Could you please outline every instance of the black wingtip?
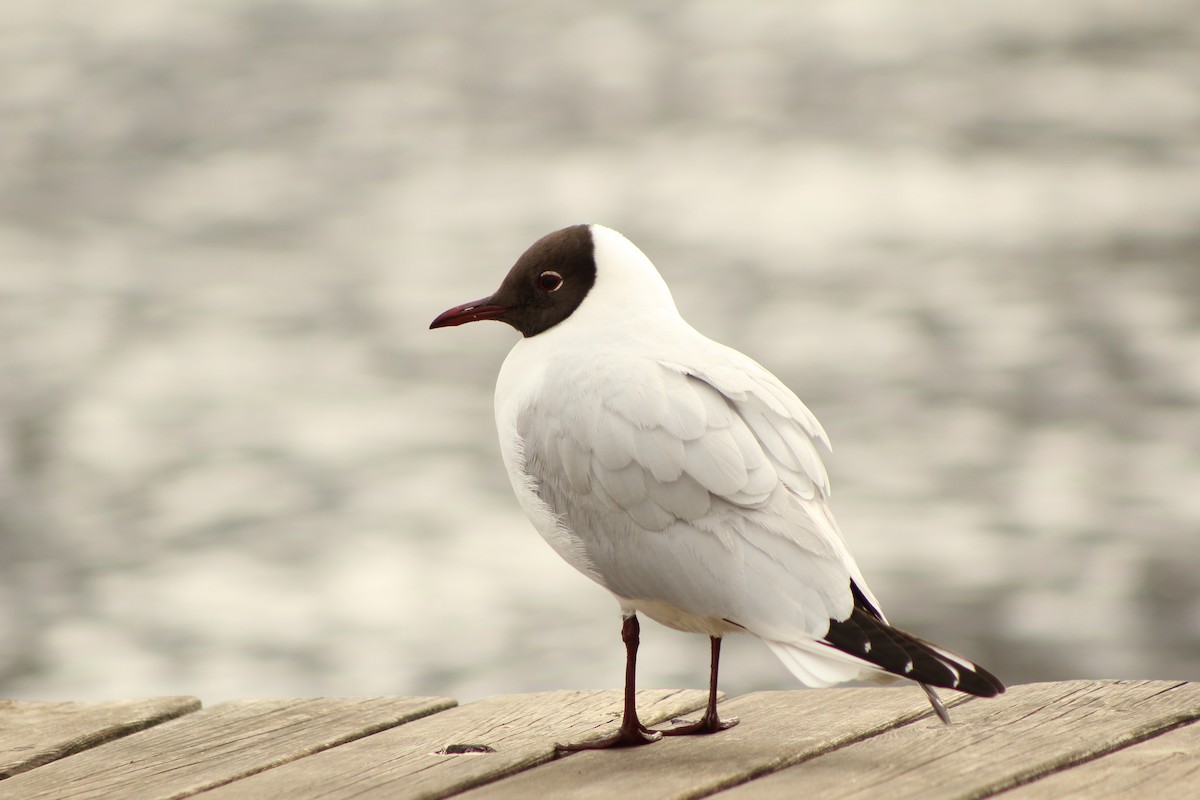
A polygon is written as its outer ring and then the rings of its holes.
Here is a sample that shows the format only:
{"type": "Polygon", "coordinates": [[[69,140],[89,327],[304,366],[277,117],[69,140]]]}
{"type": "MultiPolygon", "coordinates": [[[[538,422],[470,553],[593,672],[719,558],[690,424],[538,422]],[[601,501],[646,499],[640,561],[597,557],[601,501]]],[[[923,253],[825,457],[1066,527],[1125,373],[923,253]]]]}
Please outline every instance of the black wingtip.
{"type": "Polygon", "coordinates": [[[948,715],[929,686],[951,689],[982,697],[993,697],[1005,692],[1005,685],[989,671],[960,656],[891,626],[853,579],[850,586],[854,604],[852,614],[846,621],[831,620],[825,640],[831,646],[871,663],[890,673],[917,681],[922,684],[940,718],[948,723],[948,715]]]}
{"type": "Polygon", "coordinates": [[[990,694],[980,692],[978,696],[993,697],[1005,693],[1006,687],[999,679],[987,670],[977,664],[971,662],[974,669],[972,674],[976,675],[984,681],[990,686],[991,690],[990,694]]]}
{"type": "Polygon", "coordinates": [[[848,619],[841,621],[832,620],[824,641],[830,646],[861,659],[887,672],[928,685],[955,690],[982,697],[993,697],[1004,692],[1004,684],[988,671],[964,658],[889,625],[866,608],[856,606],[848,619]]]}

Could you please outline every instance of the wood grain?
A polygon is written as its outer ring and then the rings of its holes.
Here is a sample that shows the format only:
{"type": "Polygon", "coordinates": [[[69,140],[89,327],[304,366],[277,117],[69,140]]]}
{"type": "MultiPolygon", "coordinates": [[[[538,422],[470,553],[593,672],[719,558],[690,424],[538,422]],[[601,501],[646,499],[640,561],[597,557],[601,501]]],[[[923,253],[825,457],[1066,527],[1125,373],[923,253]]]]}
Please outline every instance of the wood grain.
{"type": "MultiPolygon", "coordinates": [[[[588,738],[615,731],[623,700],[619,691],[589,692],[555,692],[487,698],[281,767],[203,794],[201,800],[297,800],[338,797],[403,799],[444,797],[551,760],[555,754],[554,743],[588,738]],[[494,752],[444,754],[446,747],[457,744],[486,745],[494,752]]],[[[644,723],[653,724],[702,707],[707,697],[703,691],[639,691],[638,697],[639,714],[644,723]]]]}
{"type": "Polygon", "coordinates": [[[1106,753],[1159,731],[1200,717],[1200,684],[1141,681],[1075,681],[1017,686],[996,700],[967,702],[956,712],[956,724],[948,727],[929,723],[908,725],[815,758],[716,795],[721,800],[769,800],[800,797],[849,798],[936,800],[940,798],[982,798],[1106,753]]]}
{"type": "Polygon", "coordinates": [[[0,779],[6,778],[72,754],[197,710],[202,703],[195,697],[163,697],[148,699],[87,703],[79,702],[46,702],[0,701],[0,779]]]}
{"type": "Polygon", "coordinates": [[[1065,771],[1056,772],[1036,782],[1024,785],[1002,795],[1003,800],[1059,800],[1063,798],[1086,798],[1090,800],[1132,800],[1144,798],[1183,798],[1200,796],[1200,723],[1192,723],[1065,771]]]}
{"type": "MultiPolygon", "coordinates": [[[[0,703],[0,764],[14,775],[0,781],[0,800],[70,800],[117,797],[133,800],[197,797],[201,800],[273,800],[460,797],[471,800],[527,798],[756,798],[962,798],[1132,800],[1147,797],[1200,797],[1200,684],[1159,681],[1078,681],[1020,686],[994,701],[956,698],[953,727],[937,724],[916,688],[816,690],[761,693],[722,703],[722,714],[742,717],[739,727],[710,736],[667,739],[641,748],[555,755],[554,743],[604,734],[615,727],[621,708],[620,692],[561,692],[491,698],[459,708],[442,698],[399,698],[242,701],[197,711],[194,697],[106,703],[0,703]]],[[[655,725],[703,706],[704,692],[640,692],[639,707],[644,720],[655,725]]]]}
{"type": "Polygon", "coordinates": [[[87,750],[0,782],[0,800],[63,800],[109,798],[128,800],[161,800],[184,797],[453,706],[454,701],[443,698],[398,698],[366,699],[308,699],[241,701],[221,704],[87,750]]]}
{"type": "Polygon", "coordinates": [[[721,716],[738,716],[741,722],[734,728],[713,735],[670,738],[637,749],[583,752],[565,756],[554,762],[463,794],[463,800],[521,800],[532,797],[570,797],[576,799],[697,797],[912,721],[932,714],[924,695],[916,686],[897,689],[833,689],[756,693],[720,705],[721,716]]]}

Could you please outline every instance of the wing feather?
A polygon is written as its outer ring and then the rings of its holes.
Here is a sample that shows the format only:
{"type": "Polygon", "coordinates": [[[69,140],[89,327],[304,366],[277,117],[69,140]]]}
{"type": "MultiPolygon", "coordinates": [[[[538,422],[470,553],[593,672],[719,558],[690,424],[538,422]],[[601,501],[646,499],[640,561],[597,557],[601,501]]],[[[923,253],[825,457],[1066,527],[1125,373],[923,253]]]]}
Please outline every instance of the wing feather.
{"type": "Polygon", "coordinates": [[[638,464],[630,463],[619,469],[608,469],[598,459],[593,465],[593,474],[614,501],[622,508],[631,508],[647,499],[646,473],[638,464]]]}
{"type": "Polygon", "coordinates": [[[591,457],[587,450],[571,437],[563,435],[556,436],[557,453],[562,473],[567,480],[571,492],[576,495],[585,495],[590,491],[592,470],[591,465],[591,457]]]}
{"type": "Polygon", "coordinates": [[[734,437],[725,429],[714,429],[702,438],[685,442],[685,472],[715,495],[728,498],[740,492],[748,477],[748,472],[734,437]]]}
{"type": "Polygon", "coordinates": [[[634,450],[633,457],[636,462],[651,472],[655,483],[671,484],[677,481],[683,476],[685,461],[685,444],[683,440],[672,435],[663,428],[640,429],[633,443],[634,450]]]}
{"type": "Polygon", "coordinates": [[[677,360],[655,359],[623,352],[603,353],[597,361],[553,360],[546,372],[537,405],[519,409],[515,429],[527,452],[524,467],[536,494],[586,555],[586,572],[622,598],[665,603],[697,618],[729,620],[771,641],[818,640],[827,633],[830,619],[845,618],[851,611],[850,579],[863,583],[825,506],[829,481],[814,442],[825,442],[825,434],[801,402],[760,367],[748,365],[721,349],[715,367],[687,368],[677,360]]]}
{"type": "Polygon", "coordinates": [[[602,400],[604,407],[643,428],[652,427],[666,418],[670,412],[670,396],[664,384],[665,375],[646,372],[640,375],[638,381],[632,382],[621,372],[620,363],[596,363],[591,366],[589,385],[602,400]]]}
{"type": "Polygon", "coordinates": [[[660,532],[676,521],[676,517],[671,513],[665,510],[651,499],[647,498],[633,505],[627,507],[628,513],[633,522],[648,532],[660,532]]]}
{"type": "Polygon", "coordinates": [[[710,492],[689,475],[681,475],[676,480],[667,483],[656,481],[649,482],[647,486],[650,498],[663,510],[673,515],[676,521],[689,521],[701,518],[708,514],[712,505],[712,496],[710,492]]]}
{"type": "Polygon", "coordinates": [[[664,382],[668,393],[668,412],[661,424],[667,432],[685,441],[690,442],[704,437],[709,429],[705,405],[703,400],[686,381],[679,376],[664,372],[671,377],[664,382]]]}
{"type": "Polygon", "coordinates": [[[614,471],[623,469],[633,463],[635,447],[634,443],[636,434],[632,425],[621,417],[613,414],[603,414],[600,418],[600,424],[596,426],[597,433],[592,440],[579,442],[586,448],[590,447],[600,465],[607,470],[614,471]]]}

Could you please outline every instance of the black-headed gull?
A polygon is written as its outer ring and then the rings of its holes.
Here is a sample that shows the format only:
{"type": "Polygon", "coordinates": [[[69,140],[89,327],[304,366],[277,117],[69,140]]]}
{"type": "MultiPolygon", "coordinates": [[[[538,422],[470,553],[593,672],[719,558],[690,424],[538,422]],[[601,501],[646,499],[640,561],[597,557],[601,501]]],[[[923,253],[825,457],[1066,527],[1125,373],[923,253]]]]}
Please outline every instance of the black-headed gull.
{"type": "Polygon", "coordinates": [[[711,733],[737,723],[717,717],[716,700],[721,636],[748,632],[762,639],[800,681],[816,688],[856,679],[907,678],[921,683],[942,721],[950,719],[930,685],[991,697],[1005,690],[999,680],[969,660],[891,627],[850,554],[828,506],[829,480],[815,443],[828,447],[828,437],[810,410],[773,375],[746,355],[704,337],[680,317],[668,288],[651,261],[621,234],[599,225],[577,225],[546,235],[519,258],[493,296],[447,310],[433,321],[431,329],[489,319],[504,321],[523,335],[506,358],[496,383],[495,412],[503,458],[519,503],[543,538],[572,566],[611,592],[620,603],[627,656],[624,715],[619,731],[609,738],[563,746],[565,750],[648,743],[664,734],[711,733]],[[711,636],[710,693],[706,712],[698,722],[653,732],[638,722],[634,694],[639,612],[671,628],[711,636]]]}

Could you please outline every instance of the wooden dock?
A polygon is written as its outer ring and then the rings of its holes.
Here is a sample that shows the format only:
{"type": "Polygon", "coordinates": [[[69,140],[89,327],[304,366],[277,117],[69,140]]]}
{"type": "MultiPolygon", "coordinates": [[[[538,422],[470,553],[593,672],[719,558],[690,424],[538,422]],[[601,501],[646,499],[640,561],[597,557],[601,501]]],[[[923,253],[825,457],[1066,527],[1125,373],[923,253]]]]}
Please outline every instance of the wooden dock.
{"type": "MultiPolygon", "coordinates": [[[[279,800],[454,797],[484,800],[503,798],[811,798],[981,798],[1001,795],[1006,799],[1200,797],[1200,684],[1171,681],[1074,681],[1016,686],[995,701],[954,697],[952,727],[939,725],[916,687],[780,691],[751,694],[722,702],[722,715],[737,715],[742,724],[713,736],[669,738],[641,748],[556,755],[555,742],[573,741],[610,731],[621,709],[619,692],[558,692],[494,697],[459,706],[448,698],[413,697],[244,700],[203,708],[196,698],[178,697],[99,703],[0,702],[0,799],[156,800],[170,798],[279,800]]],[[[639,692],[642,720],[658,724],[703,707],[703,691],[639,692]]]]}

